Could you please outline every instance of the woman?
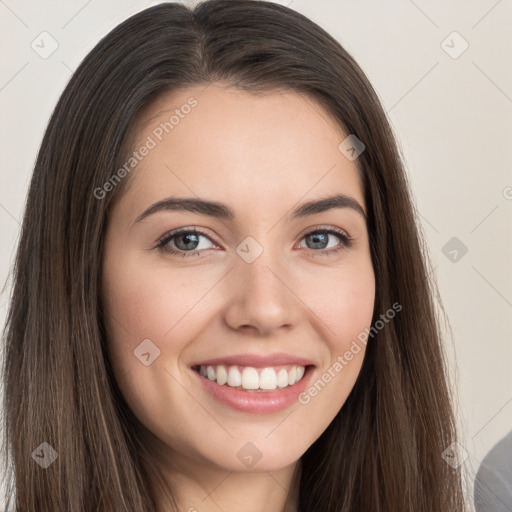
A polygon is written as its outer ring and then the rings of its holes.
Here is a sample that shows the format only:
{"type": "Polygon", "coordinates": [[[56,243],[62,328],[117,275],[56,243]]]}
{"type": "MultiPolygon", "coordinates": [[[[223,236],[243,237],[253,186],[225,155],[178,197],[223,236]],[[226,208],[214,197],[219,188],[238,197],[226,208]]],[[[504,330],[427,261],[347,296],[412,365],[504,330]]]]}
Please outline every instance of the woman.
{"type": "Polygon", "coordinates": [[[463,510],[460,472],[444,462],[441,454],[456,438],[435,305],[406,178],[394,138],[379,101],[363,72],[337,41],[305,17],[283,6],[258,1],[210,0],[190,10],[180,4],[160,4],[132,16],[101,40],[79,67],[61,96],[44,137],[31,182],[15,268],[13,295],[6,331],[5,393],[5,446],[11,455],[16,509],[20,511],[229,511],[376,512],[380,511],[451,512],[463,510]]]}

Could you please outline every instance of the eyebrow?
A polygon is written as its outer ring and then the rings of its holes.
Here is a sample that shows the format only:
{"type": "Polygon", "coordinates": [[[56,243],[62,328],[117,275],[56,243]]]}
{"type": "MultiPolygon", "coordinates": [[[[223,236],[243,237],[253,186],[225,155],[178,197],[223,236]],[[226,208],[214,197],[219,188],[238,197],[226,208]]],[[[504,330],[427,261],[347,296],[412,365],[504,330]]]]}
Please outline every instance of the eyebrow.
{"type": "MultiPolygon", "coordinates": [[[[233,210],[228,206],[222,203],[195,198],[190,198],[170,197],[157,202],[148,207],[145,211],[138,216],[134,223],[138,223],[149,216],[161,211],[186,211],[205,215],[226,220],[234,220],[236,216],[233,210]]],[[[348,208],[360,213],[366,221],[366,214],[362,206],[352,197],[342,194],[338,194],[318,200],[311,201],[304,203],[292,211],[291,218],[294,219],[324,212],[338,208],[348,208]]]]}

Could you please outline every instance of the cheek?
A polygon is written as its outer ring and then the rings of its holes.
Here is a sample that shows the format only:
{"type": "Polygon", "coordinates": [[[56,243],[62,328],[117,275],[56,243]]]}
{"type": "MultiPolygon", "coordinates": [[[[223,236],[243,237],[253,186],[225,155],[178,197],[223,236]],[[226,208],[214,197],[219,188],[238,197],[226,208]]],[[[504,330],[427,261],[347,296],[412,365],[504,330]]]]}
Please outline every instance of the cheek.
{"type": "Polygon", "coordinates": [[[198,303],[205,291],[200,279],[176,279],[176,273],[142,264],[136,257],[113,261],[106,256],[103,275],[104,293],[103,299],[109,351],[117,383],[132,412],[152,431],[165,435],[165,426],[169,421],[164,412],[171,410],[178,411],[191,400],[180,384],[183,377],[179,366],[180,356],[201,325],[199,316],[207,314],[198,303]],[[142,358],[144,353],[149,353],[149,363],[146,367],[142,358]]]}
{"type": "Polygon", "coordinates": [[[177,293],[173,292],[174,283],[165,283],[164,276],[158,276],[153,273],[145,271],[140,267],[135,269],[119,266],[105,279],[106,287],[110,291],[107,296],[105,305],[108,315],[125,331],[136,337],[160,337],[172,327],[174,313],[184,302],[176,299],[178,295],[182,297],[184,292],[177,293]]]}
{"type": "Polygon", "coordinates": [[[327,306],[326,313],[327,320],[332,329],[336,334],[332,339],[332,343],[338,353],[339,352],[346,350],[351,341],[357,338],[365,329],[370,327],[374,310],[375,288],[374,280],[373,276],[361,276],[356,280],[347,279],[343,284],[344,286],[338,292],[333,294],[332,299],[327,306]]]}
{"type": "Polygon", "coordinates": [[[111,353],[114,366],[118,368],[118,373],[130,370],[137,366],[137,361],[134,356],[134,350],[145,340],[150,339],[160,351],[168,353],[170,346],[177,355],[182,348],[181,343],[185,343],[186,338],[181,329],[187,325],[187,320],[194,315],[192,309],[204,293],[199,279],[176,279],[166,270],[142,265],[138,258],[112,261],[106,256],[103,274],[103,303],[109,349],[111,353]]]}
{"type": "Polygon", "coordinates": [[[362,257],[357,264],[349,264],[336,270],[330,269],[329,272],[321,271],[303,281],[300,292],[305,299],[306,304],[311,308],[323,325],[322,329],[331,352],[331,356],[344,352],[353,339],[366,329],[370,327],[374,310],[375,290],[375,279],[372,265],[370,260],[362,257]]]}
{"type": "MultiPolygon", "coordinates": [[[[348,265],[334,272],[324,273],[319,272],[315,279],[309,281],[314,284],[308,287],[308,305],[315,313],[312,317],[317,317],[317,330],[322,333],[327,351],[324,366],[318,370],[308,389],[299,398],[299,403],[307,408],[311,416],[321,419],[318,424],[319,428],[313,435],[313,441],[341,409],[353,387],[361,369],[366,349],[366,334],[370,328],[374,309],[375,289],[375,279],[372,265],[369,259],[363,258],[356,264],[348,265]]],[[[306,288],[302,288],[302,293],[306,293],[306,288]]]]}

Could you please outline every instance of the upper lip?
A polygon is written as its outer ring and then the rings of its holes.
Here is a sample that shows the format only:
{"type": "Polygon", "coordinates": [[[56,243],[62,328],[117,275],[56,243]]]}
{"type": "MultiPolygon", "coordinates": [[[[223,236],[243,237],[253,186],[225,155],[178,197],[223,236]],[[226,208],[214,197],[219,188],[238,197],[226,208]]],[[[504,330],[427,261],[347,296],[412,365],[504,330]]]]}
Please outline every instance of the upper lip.
{"type": "Polygon", "coordinates": [[[284,353],[277,353],[268,355],[246,354],[239,354],[224,356],[206,360],[204,360],[194,364],[193,366],[203,366],[230,365],[248,366],[257,368],[261,368],[285,365],[293,365],[304,366],[311,365],[314,363],[307,359],[284,353]]]}

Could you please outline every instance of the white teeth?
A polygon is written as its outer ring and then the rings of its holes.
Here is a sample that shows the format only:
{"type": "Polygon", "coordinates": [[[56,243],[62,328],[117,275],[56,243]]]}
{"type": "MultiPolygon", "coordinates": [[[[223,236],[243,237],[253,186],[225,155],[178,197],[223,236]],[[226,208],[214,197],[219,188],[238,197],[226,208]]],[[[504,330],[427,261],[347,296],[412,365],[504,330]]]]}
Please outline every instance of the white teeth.
{"type": "Polygon", "coordinates": [[[208,379],[213,381],[216,380],[216,374],[215,370],[212,366],[208,366],[206,370],[207,370],[207,375],[208,379]]]}
{"type": "MultiPolygon", "coordinates": [[[[289,374],[285,369],[281,369],[278,373],[276,378],[277,382],[277,385],[281,388],[287,387],[289,384],[289,374]]],[[[294,370],[293,366],[291,370],[294,370]]]]}
{"type": "Polygon", "coordinates": [[[223,385],[227,383],[228,379],[228,374],[224,366],[217,366],[216,376],[217,378],[217,382],[219,385],[223,385]]]}
{"type": "Polygon", "coordinates": [[[242,374],[242,387],[245,389],[259,389],[259,377],[258,373],[256,369],[251,367],[244,367],[242,374]]]}
{"type": "Polygon", "coordinates": [[[211,366],[200,365],[199,373],[210,380],[215,381],[220,385],[227,385],[231,387],[241,387],[248,390],[272,390],[278,388],[284,388],[292,385],[301,380],[305,371],[305,367],[301,366],[292,366],[288,369],[281,367],[276,373],[276,368],[269,367],[259,370],[253,367],[244,367],[241,373],[238,366],[229,366],[228,370],[225,365],[211,366]]]}
{"type": "Polygon", "coordinates": [[[297,371],[295,367],[292,367],[292,368],[288,374],[287,376],[288,378],[288,383],[289,385],[293,385],[297,379],[297,371]]]}
{"type": "Polygon", "coordinates": [[[237,367],[233,366],[229,367],[228,378],[227,384],[232,387],[237,387],[241,385],[242,385],[242,377],[237,367]]]}
{"type": "MultiPolygon", "coordinates": [[[[259,387],[262,389],[269,390],[276,389],[277,385],[277,379],[275,371],[273,368],[264,368],[259,376],[259,387]]],[[[281,370],[286,371],[287,370],[281,370]]]]}

